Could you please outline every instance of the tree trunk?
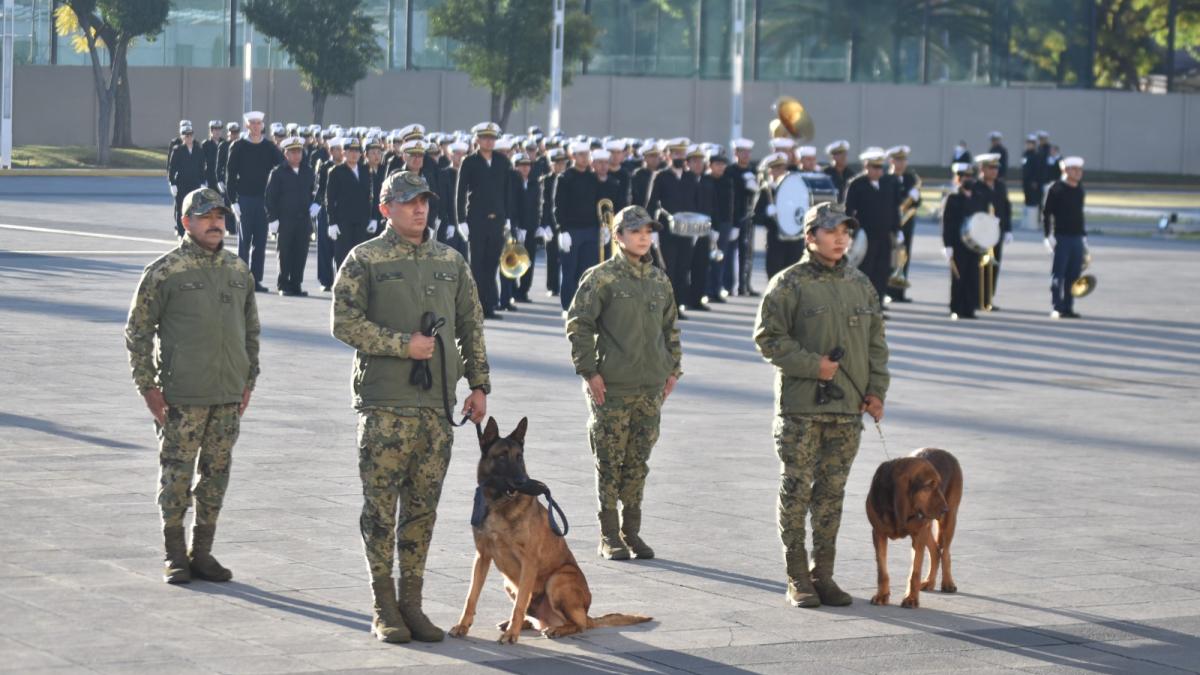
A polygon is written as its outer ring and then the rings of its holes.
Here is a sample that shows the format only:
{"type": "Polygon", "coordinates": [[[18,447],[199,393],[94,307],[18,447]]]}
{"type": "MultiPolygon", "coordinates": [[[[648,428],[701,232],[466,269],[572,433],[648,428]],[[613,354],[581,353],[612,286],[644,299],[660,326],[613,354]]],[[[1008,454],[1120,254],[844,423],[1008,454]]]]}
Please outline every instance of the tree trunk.
{"type": "Polygon", "coordinates": [[[328,96],[326,92],[317,89],[313,89],[312,94],[312,104],[313,122],[319,125],[323,125],[325,107],[328,96]]]}
{"type": "Polygon", "coordinates": [[[492,90],[490,98],[490,106],[489,121],[497,121],[501,116],[501,93],[492,90]]]}
{"type": "MultiPolygon", "coordinates": [[[[122,57],[118,66],[115,56],[113,65],[115,85],[114,110],[114,125],[112,143],[112,147],[133,147],[132,130],[132,113],[130,84],[128,78],[128,68],[127,57],[122,57]]],[[[127,54],[127,50],[122,50],[122,54],[127,54]]]]}
{"type": "Polygon", "coordinates": [[[511,97],[505,96],[501,104],[500,117],[498,122],[502,130],[503,129],[507,129],[509,120],[512,112],[515,106],[515,102],[511,97]]]}
{"type": "Polygon", "coordinates": [[[97,166],[109,166],[111,154],[110,139],[112,103],[112,92],[106,81],[97,50],[96,40],[92,30],[88,14],[84,13],[79,19],[80,27],[85,36],[92,67],[93,82],[97,100],[97,123],[96,127],[97,149],[97,166]]]}

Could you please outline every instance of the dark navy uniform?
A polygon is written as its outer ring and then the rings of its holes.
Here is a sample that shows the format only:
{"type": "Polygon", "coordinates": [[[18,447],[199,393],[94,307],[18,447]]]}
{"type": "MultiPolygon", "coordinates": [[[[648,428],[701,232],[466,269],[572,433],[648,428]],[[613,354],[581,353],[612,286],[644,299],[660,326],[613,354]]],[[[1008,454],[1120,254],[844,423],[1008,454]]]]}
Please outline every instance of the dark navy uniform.
{"type": "Polygon", "coordinates": [[[511,164],[505,156],[498,152],[492,154],[490,162],[477,152],[465,157],[459,170],[456,193],[457,213],[469,227],[468,241],[472,271],[486,318],[495,318],[499,299],[497,276],[501,253],[504,245],[503,229],[511,211],[511,164]]]}
{"type": "Polygon", "coordinates": [[[330,226],[338,225],[339,235],[334,241],[334,268],[338,270],[352,248],[373,237],[365,231],[371,216],[372,190],[369,173],[365,167],[358,167],[356,172],[344,163],[332,168],[328,178],[325,197],[325,205],[329,215],[330,226]]]}
{"type": "Polygon", "coordinates": [[[690,296],[690,285],[689,280],[694,244],[691,236],[678,236],[668,232],[666,215],[659,216],[660,210],[668,214],[683,212],[696,212],[699,207],[699,181],[697,176],[685,169],[677,176],[673,167],[667,166],[656,172],[651,182],[647,211],[664,226],[660,232],[660,247],[677,302],[685,303],[690,296]]]}
{"type": "Polygon", "coordinates": [[[297,170],[285,163],[274,168],[268,178],[265,195],[266,212],[268,221],[278,221],[277,253],[279,260],[279,273],[277,281],[277,290],[284,295],[299,295],[303,293],[302,284],[312,233],[310,210],[312,204],[315,181],[312,169],[302,160],[297,170]]]}
{"type": "Polygon", "coordinates": [[[980,255],[964,244],[962,236],[962,229],[970,216],[982,210],[980,201],[961,188],[945,197],[942,206],[942,238],[944,247],[952,248],[952,259],[950,297],[950,311],[960,318],[967,319],[975,318],[975,313],[979,305],[979,269],[980,255]]]}
{"type": "Polygon", "coordinates": [[[177,236],[183,237],[184,232],[181,221],[181,206],[184,199],[189,193],[201,187],[205,183],[206,167],[204,153],[201,147],[194,142],[190,146],[182,143],[175,147],[170,154],[170,165],[168,173],[168,182],[176,188],[174,211],[177,236]]]}
{"type": "Polygon", "coordinates": [[[851,180],[846,190],[845,203],[846,213],[858,220],[867,237],[868,247],[866,255],[858,268],[868,276],[876,290],[882,303],[890,274],[893,234],[899,230],[899,201],[897,195],[897,181],[894,176],[883,175],[875,186],[865,172],[851,180]]]}

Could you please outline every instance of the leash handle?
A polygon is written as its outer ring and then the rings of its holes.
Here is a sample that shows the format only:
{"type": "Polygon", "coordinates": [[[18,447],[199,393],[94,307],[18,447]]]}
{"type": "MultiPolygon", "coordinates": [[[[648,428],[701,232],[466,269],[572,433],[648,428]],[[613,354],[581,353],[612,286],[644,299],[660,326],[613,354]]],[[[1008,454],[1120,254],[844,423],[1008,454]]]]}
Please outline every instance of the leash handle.
{"type": "Polygon", "coordinates": [[[548,511],[549,525],[553,533],[557,536],[564,537],[569,530],[569,524],[564,512],[555,500],[551,496],[549,489],[544,492],[548,503],[548,511]],[[561,528],[555,521],[555,515],[556,511],[562,522],[561,528]]]}

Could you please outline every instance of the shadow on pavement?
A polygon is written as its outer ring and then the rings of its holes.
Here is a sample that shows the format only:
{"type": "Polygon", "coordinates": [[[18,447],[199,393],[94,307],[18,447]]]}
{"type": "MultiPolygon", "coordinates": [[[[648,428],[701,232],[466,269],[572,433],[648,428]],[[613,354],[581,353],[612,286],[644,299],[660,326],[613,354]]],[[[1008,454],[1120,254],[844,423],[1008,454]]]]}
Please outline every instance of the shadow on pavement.
{"type": "Polygon", "coordinates": [[[55,422],[43,419],[10,413],[0,412],[0,428],[11,427],[28,429],[60,437],[109,448],[136,450],[143,449],[143,446],[136,445],[100,436],[92,435],[61,426],[55,422]]]}

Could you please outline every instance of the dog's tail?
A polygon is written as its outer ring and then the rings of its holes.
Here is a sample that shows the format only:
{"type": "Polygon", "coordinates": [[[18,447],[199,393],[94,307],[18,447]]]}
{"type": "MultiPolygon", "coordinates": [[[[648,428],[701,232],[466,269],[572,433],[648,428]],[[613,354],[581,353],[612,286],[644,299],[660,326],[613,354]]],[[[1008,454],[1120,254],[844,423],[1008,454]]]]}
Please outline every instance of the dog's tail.
{"type": "Polygon", "coordinates": [[[602,627],[615,627],[628,626],[653,620],[652,617],[634,614],[610,613],[599,617],[589,617],[589,628],[602,627]]]}

